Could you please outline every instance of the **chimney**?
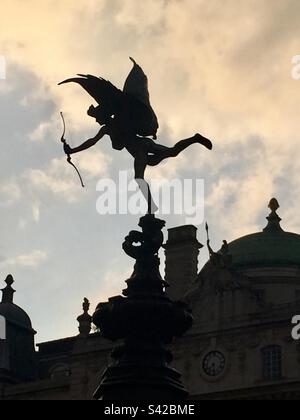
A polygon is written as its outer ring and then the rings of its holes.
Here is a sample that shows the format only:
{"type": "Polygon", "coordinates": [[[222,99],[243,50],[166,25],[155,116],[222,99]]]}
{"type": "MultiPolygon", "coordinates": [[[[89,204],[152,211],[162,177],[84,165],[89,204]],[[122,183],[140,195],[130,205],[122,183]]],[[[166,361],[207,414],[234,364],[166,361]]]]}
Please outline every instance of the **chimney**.
{"type": "Polygon", "coordinates": [[[187,292],[191,283],[195,280],[198,274],[198,262],[199,250],[203,247],[197,239],[197,228],[192,225],[188,225],[168,230],[168,240],[165,246],[166,263],[165,280],[172,286],[168,289],[168,293],[171,298],[177,300],[183,300],[185,295],[187,292]]]}

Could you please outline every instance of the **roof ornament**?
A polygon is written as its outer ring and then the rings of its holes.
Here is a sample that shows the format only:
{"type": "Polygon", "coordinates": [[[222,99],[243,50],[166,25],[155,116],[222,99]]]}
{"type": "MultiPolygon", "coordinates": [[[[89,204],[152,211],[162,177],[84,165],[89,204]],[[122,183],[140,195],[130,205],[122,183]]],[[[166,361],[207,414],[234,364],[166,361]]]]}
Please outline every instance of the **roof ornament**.
{"type": "Polygon", "coordinates": [[[272,198],[268,206],[268,207],[271,211],[276,213],[277,211],[280,207],[280,206],[276,198],[272,198]]]}
{"type": "Polygon", "coordinates": [[[206,223],[207,241],[207,246],[209,253],[210,257],[210,261],[211,261],[213,265],[219,268],[223,268],[227,269],[231,268],[232,264],[232,255],[230,254],[229,245],[227,241],[225,240],[224,239],[222,247],[219,252],[215,252],[212,248],[210,244],[211,243],[209,233],[209,228],[208,223],[206,223]]]}
{"type": "Polygon", "coordinates": [[[2,293],[2,303],[13,303],[13,298],[15,291],[12,287],[12,285],[14,282],[13,276],[12,275],[8,275],[5,281],[5,282],[7,286],[3,289],[1,289],[2,293]]]}
{"type": "Polygon", "coordinates": [[[269,203],[268,207],[271,211],[270,215],[267,217],[268,223],[268,224],[264,230],[264,232],[278,232],[283,231],[283,230],[280,225],[281,220],[282,220],[277,213],[277,211],[280,207],[278,200],[276,198],[272,198],[269,203]]]}
{"type": "Polygon", "coordinates": [[[84,297],[83,306],[82,304],[83,310],[83,314],[78,317],[77,320],[79,324],[79,328],[80,336],[82,337],[86,337],[90,334],[92,327],[92,316],[89,315],[90,303],[88,299],[84,297]]]}

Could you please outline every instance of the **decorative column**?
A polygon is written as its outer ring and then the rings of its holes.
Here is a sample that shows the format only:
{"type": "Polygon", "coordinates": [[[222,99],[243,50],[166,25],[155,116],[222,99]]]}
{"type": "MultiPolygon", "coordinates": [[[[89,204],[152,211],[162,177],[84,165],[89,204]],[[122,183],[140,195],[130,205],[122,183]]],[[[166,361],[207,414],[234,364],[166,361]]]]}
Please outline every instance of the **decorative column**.
{"type": "Polygon", "coordinates": [[[125,240],[123,247],[126,254],[136,260],[134,271],[130,279],[126,281],[127,287],[123,292],[122,296],[113,297],[106,303],[99,304],[93,317],[94,324],[99,328],[104,338],[114,341],[121,340],[121,344],[113,350],[112,357],[113,362],[107,369],[95,394],[95,399],[110,400],[135,400],[139,401],[154,400],[166,401],[171,400],[184,400],[188,395],[181,382],[181,374],[169,366],[173,355],[164,347],[176,337],[182,336],[192,325],[193,319],[190,311],[184,303],[171,301],[165,292],[168,285],[162,278],[159,270],[160,262],[158,254],[164,240],[162,230],[165,226],[165,222],[150,215],[141,218],[139,225],[142,231],[132,231],[125,240]]]}

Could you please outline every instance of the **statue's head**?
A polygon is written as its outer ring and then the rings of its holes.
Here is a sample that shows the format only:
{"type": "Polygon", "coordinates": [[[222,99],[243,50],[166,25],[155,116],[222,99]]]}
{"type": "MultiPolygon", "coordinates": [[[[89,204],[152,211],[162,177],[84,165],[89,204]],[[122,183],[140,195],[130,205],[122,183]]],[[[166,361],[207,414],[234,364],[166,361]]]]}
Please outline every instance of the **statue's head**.
{"type": "Polygon", "coordinates": [[[96,119],[97,123],[101,124],[99,125],[104,125],[108,123],[110,118],[113,114],[112,112],[109,112],[109,110],[102,106],[100,106],[94,107],[93,105],[88,109],[87,114],[90,116],[96,119]]]}

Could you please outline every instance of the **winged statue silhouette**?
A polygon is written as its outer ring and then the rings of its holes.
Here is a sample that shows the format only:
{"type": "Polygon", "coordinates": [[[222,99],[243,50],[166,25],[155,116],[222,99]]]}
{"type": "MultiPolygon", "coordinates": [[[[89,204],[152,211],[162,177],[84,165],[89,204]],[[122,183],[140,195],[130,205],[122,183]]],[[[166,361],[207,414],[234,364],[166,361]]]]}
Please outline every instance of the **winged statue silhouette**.
{"type": "Polygon", "coordinates": [[[92,105],[87,112],[89,116],[93,117],[101,127],[96,136],[86,141],[78,147],[72,148],[68,145],[65,139],[63,139],[65,153],[70,157],[73,154],[81,152],[94,146],[106,135],[110,136],[113,149],[120,151],[125,149],[134,157],[135,178],[148,204],[148,213],[153,214],[158,210],[152,198],[149,185],[145,180],[145,171],[148,166],[156,166],[166,159],[176,157],[187,148],[194,144],[200,144],[211,151],[213,147],[212,142],[199,134],[179,142],[172,147],[167,147],[156,143],[159,125],[157,117],[151,105],[148,84],[148,79],[142,68],[138,65],[134,59],[130,58],[133,63],[133,67],[125,83],[123,90],[118,89],[110,82],[100,77],[80,74],[76,77],[65,80],[59,84],[75,83],[80,85],[97,103],[96,107],[92,105]]]}

